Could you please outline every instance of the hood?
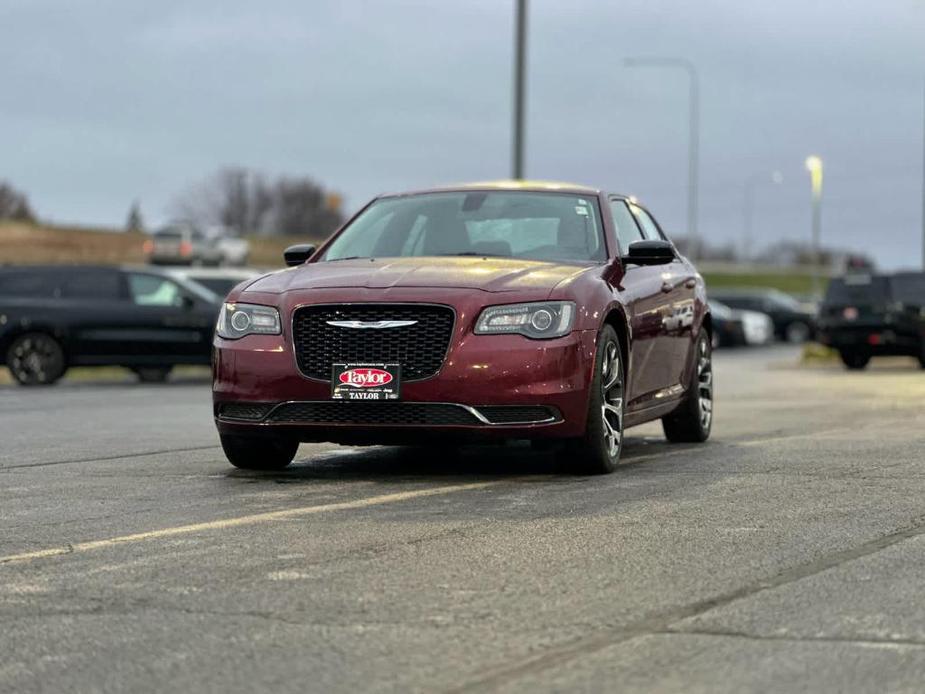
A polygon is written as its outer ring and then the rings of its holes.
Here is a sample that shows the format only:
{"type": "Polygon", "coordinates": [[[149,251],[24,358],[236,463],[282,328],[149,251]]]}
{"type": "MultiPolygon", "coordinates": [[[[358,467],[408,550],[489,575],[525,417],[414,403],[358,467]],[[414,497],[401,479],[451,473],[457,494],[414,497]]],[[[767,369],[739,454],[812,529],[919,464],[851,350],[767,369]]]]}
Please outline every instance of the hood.
{"type": "Polygon", "coordinates": [[[506,258],[458,257],[442,258],[424,257],[410,258],[364,259],[311,263],[268,275],[249,285],[247,291],[278,293],[294,290],[330,288],[407,288],[411,287],[477,289],[489,292],[519,291],[532,289],[550,291],[558,284],[587,270],[589,266],[506,258]]]}

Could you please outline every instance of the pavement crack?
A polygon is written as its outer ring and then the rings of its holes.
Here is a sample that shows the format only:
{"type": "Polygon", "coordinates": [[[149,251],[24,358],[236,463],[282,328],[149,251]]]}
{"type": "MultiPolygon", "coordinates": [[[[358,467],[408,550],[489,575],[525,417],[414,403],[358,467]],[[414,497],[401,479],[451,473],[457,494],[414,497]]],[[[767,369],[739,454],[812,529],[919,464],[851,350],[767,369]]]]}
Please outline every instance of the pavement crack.
{"type": "Polygon", "coordinates": [[[84,463],[101,462],[150,456],[171,453],[179,453],[221,448],[217,445],[210,445],[208,446],[200,446],[166,449],[133,453],[125,453],[116,455],[84,458],[53,461],[0,466],[0,472],[17,469],[32,468],[84,463]]]}
{"type": "Polygon", "coordinates": [[[925,517],[917,517],[905,527],[852,548],[831,553],[811,561],[796,565],[770,576],[715,596],[661,611],[620,627],[605,627],[592,634],[554,648],[547,649],[517,661],[491,669],[471,681],[445,691],[455,693],[482,691],[498,688],[523,676],[539,673],[618,644],[643,636],[670,632],[672,625],[757,594],[784,586],[876,553],[905,540],[925,534],[925,517]]]}
{"type": "Polygon", "coordinates": [[[738,638],[759,641],[777,641],[786,642],[855,644],[860,645],[883,646],[899,646],[919,648],[925,648],[925,641],[916,639],[876,637],[866,636],[803,636],[779,634],[755,634],[736,630],[708,629],[667,629],[665,630],[652,632],[653,635],[683,636],[687,635],[713,637],[738,638]]]}

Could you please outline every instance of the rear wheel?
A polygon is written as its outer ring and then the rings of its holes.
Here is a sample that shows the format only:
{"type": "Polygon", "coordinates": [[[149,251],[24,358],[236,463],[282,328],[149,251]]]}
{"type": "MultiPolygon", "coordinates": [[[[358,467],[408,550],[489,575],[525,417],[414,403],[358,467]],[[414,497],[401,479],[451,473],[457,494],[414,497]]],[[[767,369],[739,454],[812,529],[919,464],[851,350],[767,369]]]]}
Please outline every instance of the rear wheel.
{"type": "Polygon", "coordinates": [[[609,324],[601,331],[596,352],[594,376],[590,388],[589,409],[585,435],[568,442],[562,454],[564,464],[570,469],[589,474],[605,474],[613,471],[618,464],[623,441],[624,403],[624,372],[622,351],[616,332],[609,324]]]}
{"type": "Polygon", "coordinates": [[[253,470],[281,470],[288,466],[294,458],[300,442],[293,439],[276,439],[229,435],[220,435],[222,447],[229,462],[237,468],[253,470]]]}
{"type": "Polygon", "coordinates": [[[169,365],[164,367],[142,367],[134,368],[133,371],[137,376],[140,382],[145,383],[161,383],[167,380],[172,369],[169,365]]]}
{"type": "Polygon", "coordinates": [[[792,344],[800,344],[805,342],[809,339],[811,331],[809,325],[800,321],[796,321],[786,326],[785,333],[786,341],[792,344]]]}
{"type": "Polygon", "coordinates": [[[696,346],[695,358],[696,359],[689,388],[689,394],[685,401],[676,411],[662,419],[663,428],[666,438],[672,442],[705,442],[711,433],[713,409],[713,382],[711,341],[706,331],[702,331],[696,346]]]}
{"type": "Polygon", "coordinates": [[[871,358],[869,354],[861,351],[850,351],[846,350],[839,353],[841,359],[844,365],[850,370],[863,370],[868,364],[871,358]]]}
{"type": "Polygon", "coordinates": [[[29,333],[15,339],[6,354],[6,364],[15,379],[19,384],[28,386],[53,384],[63,376],[67,368],[64,352],[59,342],[49,335],[42,333],[29,333]]]}

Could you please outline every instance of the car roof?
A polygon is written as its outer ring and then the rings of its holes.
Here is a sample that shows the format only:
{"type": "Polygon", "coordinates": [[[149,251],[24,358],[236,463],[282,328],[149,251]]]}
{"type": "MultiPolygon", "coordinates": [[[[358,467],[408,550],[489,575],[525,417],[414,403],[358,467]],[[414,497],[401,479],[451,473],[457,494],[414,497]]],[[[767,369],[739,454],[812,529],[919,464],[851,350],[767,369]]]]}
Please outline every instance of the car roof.
{"type": "MultiPolygon", "coordinates": [[[[378,197],[396,197],[429,193],[452,192],[481,191],[516,191],[539,192],[554,192],[584,195],[597,195],[603,192],[601,189],[581,184],[566,182],[531,180],[519,180],[504,179],[500,180],[464,183],[420,189],[411,191],[387,193],[378,197]]],[[[621,198],[625,199],[629,196],[617,195],[621,198]]]]}

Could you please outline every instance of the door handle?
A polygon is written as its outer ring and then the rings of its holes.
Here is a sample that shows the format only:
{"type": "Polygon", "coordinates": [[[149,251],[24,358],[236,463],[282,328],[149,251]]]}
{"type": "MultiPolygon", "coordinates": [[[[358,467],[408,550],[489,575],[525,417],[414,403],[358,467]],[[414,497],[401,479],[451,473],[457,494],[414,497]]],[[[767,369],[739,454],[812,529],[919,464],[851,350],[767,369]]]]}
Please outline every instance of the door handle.
{"type": "Polygon", "coordinates": [[[662,283],[661,288],[661,292],[666,293],[670,293],[673,289],[674,288],[672,284],[666,281],[662,283]]]}

